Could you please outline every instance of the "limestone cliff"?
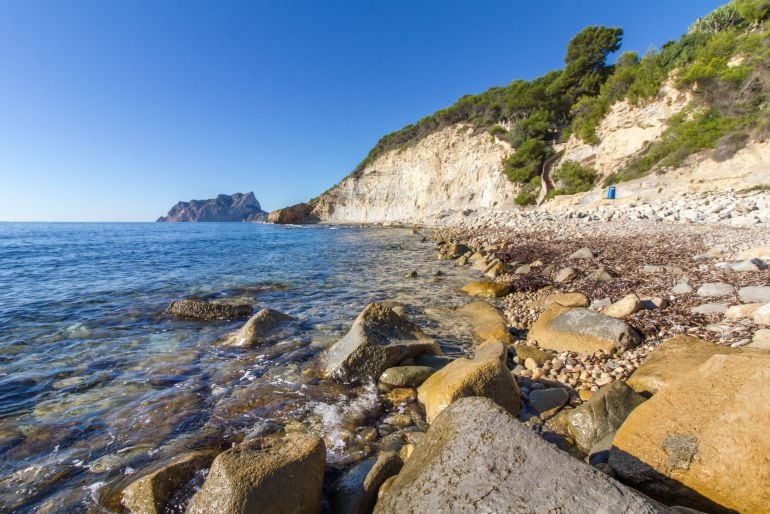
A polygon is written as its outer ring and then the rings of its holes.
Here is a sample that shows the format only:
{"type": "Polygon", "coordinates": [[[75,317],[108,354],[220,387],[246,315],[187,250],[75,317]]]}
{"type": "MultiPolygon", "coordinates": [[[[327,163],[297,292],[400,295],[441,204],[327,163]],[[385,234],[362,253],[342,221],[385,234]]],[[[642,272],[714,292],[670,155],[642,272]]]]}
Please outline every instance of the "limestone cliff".
{"type": "Polygon", "coordinates": [[[266,221],[267,213],[263,211],[253,192],[244,194],[238,193],[231,195],[220,194],[215,199],[199,200],[194,200],[187,202],[180,201],[171,209],[167,215],[158,218],[157,222],[232,222],[255,221],[266,221]]]}
{"type": "Polygon", "coordinates": [[[387,151],[358,173],[348,177],[314,201],[314,215],[324,221],[339,223],[373,223],[407,221],[419,219],[445,209],[457,210],[487,208],[505,209],[512,208],[517,189],[502,172],[502,159],[512,151],[509,145],[494,139],[487,132],[476,131],[470,126],[454,125],[429,135],[404,149],[387,151]]]}

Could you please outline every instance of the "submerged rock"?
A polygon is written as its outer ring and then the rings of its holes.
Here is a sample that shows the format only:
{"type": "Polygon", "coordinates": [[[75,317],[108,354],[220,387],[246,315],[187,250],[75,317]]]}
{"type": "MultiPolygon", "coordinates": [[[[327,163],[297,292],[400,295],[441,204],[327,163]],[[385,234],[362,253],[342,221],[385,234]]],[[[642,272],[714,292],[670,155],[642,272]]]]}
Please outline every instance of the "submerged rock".
{"type": "Polygon", "coordinates": [[[386,369],[379,378],[379,382],[389,387],[416,387],[422,384],[435,370],[429,366],[411,366],[399,366],[386,369]]]}
{"type": "Polygon", "coordinates": [[[549,444],[495,403],[485,398],[462,398],[447,408],[438,416],[418,445],[414,453],[377,503],[374,513],[421,512],[465,513],[470,512],[557,512],[563,514],[583,514],[588,512],[664,513],[670,510],[639,494],[549,444]]]}
{"type": "Polygon", "coordinates": [[[418,400],[425,406],[426,418],[429,423],[444,409],[459,398],[471,396],[483,396],[496,402],[513,415],[517,415],[519,410],[519,395],[518,386],[504,363],[506,355],[505,347],[501,342],[489,341],[479,346],[473,359],[458,358],[432,375],[418,388],[418,400]]]}
{"type": "Polygon", "coordinates": [[[250,318],[238,332],[224,341],[225,345],[237,347],[250,347],[263,344],[279,325],[295,320],[294,318],[273,309],[263,309],[250,318]]]}
{"type": "Polygon", "coordinates": [[[213,451],[199,451],[188,453],[176,458],[136,480],[123,490],[121,502],[132,514],[161,514],[165,512],[168,503],[173,497],[175,492],[180,489],[192,479],[199,470],[209,467],[217,453],[213,451]]]}
{"type": "Polygon", "coordinates": [[[188,299],[178,300],[171,303],[167,310],[168,313],[173,316],[187,319],[207,321],[216,320],[229,320],[246,318],[252,314],[252,308],[251,304],[236,301],[220,300],[205,300],[197,298],[186,298],[188,299]]]}
{"type": "Polygon", "coordinates": [[[770,418],[770,353],[756,351],[746,355],[713,355],[701,367],[694,367],[635,409],[619,429],[613,441],[609,462],[612,468],[622,480],[649,494],[667,501],[710,512],[767,512],[770,505],[770,467],[768,461],[770,442],[767,432],[770,418]]]}
{"type": "Polygon", "coordinates": [[[321,511],[322,492],[325,463],[325,446],[323,440],[313,435],[297,433],[290,433],[283,437],[267,437],[246,442],[222,453],[215,459],[200,491],[193,496],[187,510],[187,514],[242,514],[257,512],[269,514],[297,513],[315,514],[321,511]]]}
{"type": "Polygon", "coordinates": [[[387,369],[395,366],[407,358],[414,358],[421,354],[440,355],[440,350],[438,344],[421,331],[416,325],[395,313],[391,308],[377,303],[373,303],[366,306],[356,319],[348,333],[328,350],[327,355],[326,373],[334,379],[344,382],[359,382],[367,380],[376,380],[387,369]]]}
{"type": "Polygon", "coordinates": [[[528,335],[528,341],[537,341],[540,346],[544,348],[559,351],[569,351],[583,353],[590,353],[600,350],[609,352],[616,351],[623,351],[640,342],[641,336],[632,328],[622,321],[590,310],[581,308],[573,309],[554,304],[541,314],[537,321],[531,326],[528,335]]]}

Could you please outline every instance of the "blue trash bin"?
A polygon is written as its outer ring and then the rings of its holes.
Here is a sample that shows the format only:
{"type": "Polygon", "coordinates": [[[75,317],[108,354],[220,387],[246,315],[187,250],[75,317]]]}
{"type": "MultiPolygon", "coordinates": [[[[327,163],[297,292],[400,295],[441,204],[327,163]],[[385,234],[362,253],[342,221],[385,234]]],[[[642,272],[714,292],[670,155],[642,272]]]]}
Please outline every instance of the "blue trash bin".
{"type": "Polygon", "coordinates": [[[607,195],[607,199],[614,200],[616,197],[616,188],[615,186],[611,186],[608,188],[607,195]]]}

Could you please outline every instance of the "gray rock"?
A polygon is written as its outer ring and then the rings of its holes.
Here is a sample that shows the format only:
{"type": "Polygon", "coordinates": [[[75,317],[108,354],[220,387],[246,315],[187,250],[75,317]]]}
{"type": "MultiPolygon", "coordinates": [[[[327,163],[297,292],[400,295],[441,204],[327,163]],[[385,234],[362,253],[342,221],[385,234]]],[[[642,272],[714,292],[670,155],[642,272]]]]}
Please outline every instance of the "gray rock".
{"type": "Polygon", "coordinates": [[[767,267],[762,260],[755,258],[750,259],[746,260],[740,262],[728,264],[729,268],[735,271],[740,272],[747,272],[760,271],[766,269],[767,267]]]}
{"type": "Polygon", "coordinates": [[[294,318],[273,309],[263,309],[250,318],[238,332],[224,341],[225,345],[237,347],[250,347],[263,344],[274,334],[275,329],[281,325],[294,320],[294,318]]]}
{"type": "Polygon", "coordinates": [[[187,514],[243,514],[254,512],[269,514],[297,513],[315,514],[321,511],[323,480],[325,465],[325,448],[323,440],[313,435],[297,433],[291,433],[282,438],[267,437],[242,443],[222,453],[214,460],[204,484],[191,500],[187,510],[187,514]]]}
{"type": "Polygon", "coordinates": [[[534,390],[529,393],[529,407],[538,414],[540,418],[544,420],[553,417],[569,400],[570,396],[568,390],[558,387],[557,388],[534,390]]]}
{"type": "Polygon", "coordinates": [[[376,303],[371,303],[357,317],[348,333],[328,350],[327,355],[326,373],[334,379],[344,382],[359,382],[367,380],[375,380],[388,368],[396,366],[405,359],[412,358],[425,353],[436,355],[441,354],[438,344],[426,335],[414,324],[397,314],[389,307],[376,303]]]}
{"type": "Polygon", "coordinates": [[[765,304],[770,303],[770,286],[750,286],[741,288],[738,292],[740,300],[744,303],[760,303],[765,304]]]}
{"type": "Polygon", "coordinates": [[[637,406],[644,402],[644,397],[637,393],[622,381],[616,381],[602,388],[585,403],[567,413],[566,420],[568,431],[580,448],[586,451],[596,444],[602,439],[615,433],[626,418],[637,406]]]}
{"type": "Polygon", "coordinates": [[[531,267],[529,264],[525,264],[517,267],[514,272],[516,274],[527,274],[531,272],[531,267]]]}
{"type": "Polygon", "coordinates": [[[692,308],[690,312],[701,314],[722,314],[726,312],[729,307],[727,304],[710,303],[697,306],[692,308]]]}
{"type": "Polygon", "coordinates": [[[378,457],[366,460],[357,464],[336,480],[331,489],[330,500],[334,514],[369,514],[372,510],[376,501],[379,488],[389,478],[396,475],[402,467],[403,463],[398,453],[391,451],[381,453],[378,457]]]}
{"type": "Polygon", "coordinates": [[[608,297],[605,298],[593,300],[590,305],[590,309],[594,310],[599,311],[608,306],[612,304],[612,300],[608,297]]]}
{"type": "Polygon", "coordinates": [[[204,321],[242,319],[251,316],[252,312],[252,305],[241,302],[222,300],[205,300],[198,298],[186,298],[188,299],[178,300],[171,303],[167,310],[168,314],[180,318],[204,321]]]}
{"type": "Polygon", "coordinates": [[[418,387],[436,370],[429,366],[398,366],[386,369],[382,374],[379,379],[381,383],[391,387],[418,387]]]}
{"type": "Polygon", "coordinates": [[[733,294],[735,290],[733,286],[729,284],[721,282],[714,282],[712,283],[706,283],[701,285],[697,290],[696,294],[701,297],[718,297],[727,296],[733,294]]]}
{"type": "Polygon", "coordinates": [[[375,513],[424,513],[431,512],[454,513],[481,512],[556,512],[563,514],[594,512],[653,513],[667,513],[671,511],[563,452],[545,441],[490,400],[471,397],[459,400],[444,410],[433,423],[410,458],[375,507],[375,513]]]}
{"type": "Polygon", "coordinates": [[[554,282],[560,283],[565,282],[569,280],[575,276],[576,272],[573,268],[567,267],[560,270],[555,274],[553,278],[554,282]]]}
{"type": "Polygon", "coordinates": [[[685,282],[681,282],[673,287],[671,290],[672,294],[679,295],[688,294],[692,292],[693,288],[689,284],[685,282]]]}
{"type": "MultiPolygon", "coordinates": [[[[607,345],[607,350],[614,349],[622,351],[641,342],[641,335],[623,321],[586,309],[572,309],[558,315],[550,321],[548,328],[551,332],[557,333],[565,338],[571,337],[575,339],[584,339],[603,342],[607,345]]],[[[556,338],[552,335],[550,339],[544,337],[541,346],[550,348],[556,338]]],[[[576,341],[575,351],[581,351],[576,341]]],[[[562,348],[553,348],[559,350],[562,348]]]]}
{"type": "Polygon", "coordinates": [[[569,259],[594,259],[596,254],[590,249],[585,247],[578,250],[569,256],[569,259]]]}
{"type": "Polygon", "coordinates": [[[604,269],[600,268],[590,274],[587,278],[594,281],[601,282],[608,282],[612,280],[612,275],[604,269]]]}

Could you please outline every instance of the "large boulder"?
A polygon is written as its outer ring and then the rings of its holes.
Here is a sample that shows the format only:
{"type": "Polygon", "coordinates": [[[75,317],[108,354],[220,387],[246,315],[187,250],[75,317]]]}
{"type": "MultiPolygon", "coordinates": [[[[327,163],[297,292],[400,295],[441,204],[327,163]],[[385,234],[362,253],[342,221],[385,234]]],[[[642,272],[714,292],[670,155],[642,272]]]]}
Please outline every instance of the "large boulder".
{"type": "Polygon", "coordinates": [[[225,340],[224,344],[236,347],[251,347],[263,344],[273,335],[276,328],[283,324],[295,319],[274,309],[263,309],[249,319],[239,331],[225,340]]]}
{"type": "Polygon", "coordinates": [[[615,381],[592,396],[589,401],[568,412],[566,416],[567,429],[577,445],[584,451],[588,451],[601,440],[615,433],[630,413],[646,399],[634,391],[622,381],[615,381]]]}
{"type": "Polygon", "coordinates": [[[765,304],[770,303],[770,286],[750,286],[741,288],[738,292],[740,299],[743,303],[756,303],[765,304]]]}
{"type": "Polygon", "coordinates": [[[313,212],[315,206],[312,204],[299,203],[294,205],[273,211],[268,214],[267,219],[268,223],[281,224],[314,224],[320,221],[319,217],[313,212]]]}
{"type": "Polygon", "coordinates": [[[334,514],[367,514],[371,513],[377,499],[378,491],[384,482],[398,473],[404,464],[398,452],[386,451],[377,456],[358,463],[336,480],[331,488],[330,500],[334,514]]]}
{"type": "Polygon", "coordinates": [[[192,297],[172,302],[168,308],[167,313],[173,316],[186,319],[199,320],[204,321],[242,319],[251,316],[252,312],[252,305],[240,301],[226,300],[206,300],[192,297]]]}
{"type": "Polygon", "coordinates": [[[247,441],[224,452],[217,456],[201,489],[192,498],[187,510],[187,514],[243,514],[257,512],[268,514],[278,514],[299,513],[316,514],[321,512],[322,493],[325,464],[325,445],[321,438],[309,434],[291,433],[283,437],[267,437],[247,441]]]}
{"type": "Polygon", "coordinates": [[[479,300],[458,308],[456,312],[471,324],[474,338],[479,342],[483,342],[489,340],[495,340],[500,341],[506,344],[512,344],[513,340],[503,315],[497,308],[485,301],[479,300]]]}
{"type": "Polygon", "coordinates": [[[165,512],[168,503],[176,492],[189,482],[199,470],[209,467],[216,456],[216,451],[197,451],[181,455],[171,461],[154,468],[148,473],[128,485],[121,493],[121,504],[133,514],[161,514],[165,512]]]}
{"type": "Polygon", "coordinates": [[[700,366],[713,356],[718,354],[729,355],[739,354],[741,350],[727,346],[714,344],[696,337],[681,335],[665,341],[647,357],[643,364],[628,378],[627,384],[636,391],[648,396],[657,392],[679,377],[700,366]]]}
{"type": "Polygon", "coordinates": [[[462,291],[469,295],[473,296],[489,298],[496,298],[504,296],[510,293],[512,289],[511,284],[496,282],[489,280],[481,280],[472,282],[463,287],[462,291]]]}
{"type": "Polygon", "coordinates": [[[641,339],[640,335],[632,328],[622,321],[588,309],[580,308],[573,309],[557,304],[553,304],[540,315],[538,319],[530,328],[528,334],[528,341],[536,341],[543,348],[559,351],[569,351],[583,353],[590,353],[600,350],[609,352],[616,351],[622,351],[639,343],[641,339]]]}
{"type": "Polygon", "coordinates": [[[672,511],[644,497],[549,444],[491,400],[483,398],[465,398],[456,402],[441,413],[417,446],[415,451],[375,507],[375,513],[386,513],[549,512],[564,514],[605,513],[667,513],[672,511]]]}
{"type": "Polygon", "coordinates": [[[440,354],[440,349],[437,343],[422,332],[416,325],[395,313],[392,309],[382,304],[373,303],[366,306],[356,319],[348,333],[327,350],[326,375],[343,382],[359,382],[367,380],[375,380],[387,369],[397,365],[402,361],[425,353],[436,355],[440,354]]]}
{"type": "Polygon", "coordinates": [[[612,468],[622,480],[655,497],[708,512],[770,513],[770,438],[766,432],[770,422],[770,353],[757,351],[744,355],[714,355],[705,362],[658,391],[652,398],[635,409],[615,435],[609,459],[612,468]]]}
{"type": "Polygon", "coordinates": [[[427,421],[431,422],[444,409],[459,398],[471,396],[487,397],[500,405],[513,415],[517,415],[520,407],[518,385],[505,365],[506,349],[502,342],[490,341],[479,346],[473,359],[459,358],[434,373],[418,389],[418,400],[425,408],[427,421]]]}

